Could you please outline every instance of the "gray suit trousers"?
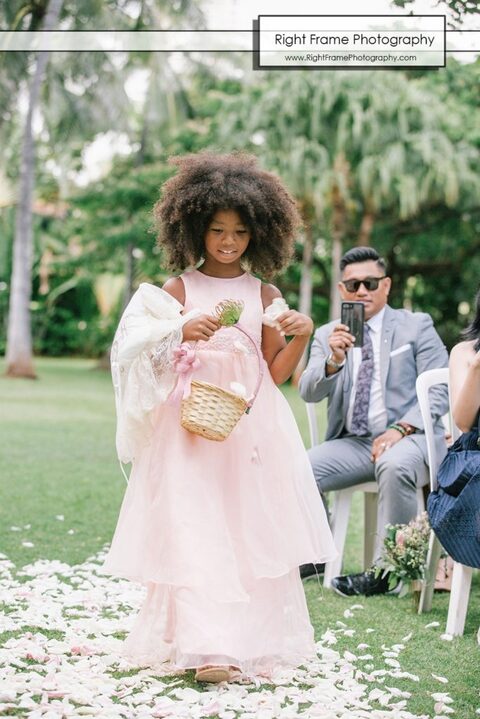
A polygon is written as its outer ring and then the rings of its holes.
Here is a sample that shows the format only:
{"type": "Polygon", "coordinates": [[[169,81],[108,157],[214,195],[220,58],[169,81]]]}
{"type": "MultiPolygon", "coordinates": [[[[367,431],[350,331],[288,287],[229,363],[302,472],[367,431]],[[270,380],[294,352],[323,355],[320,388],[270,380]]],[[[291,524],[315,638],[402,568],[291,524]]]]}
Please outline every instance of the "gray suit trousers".
{"type": "Polygon", "coordinates": [[[381,556],[386,524],[408,523],[417,513],[416,488],[426,485],[429,480],[426,444],[424,434],[417,434],[402,439],[382,454],[374,465],[371,460],[371,452],[372,438],[347,435],[338,439],[328,440],[308,451],[316,481],[321,494],[374,480],[378,483],[377,535],[375,545],[374,562],[378,562],[381,556]]]}

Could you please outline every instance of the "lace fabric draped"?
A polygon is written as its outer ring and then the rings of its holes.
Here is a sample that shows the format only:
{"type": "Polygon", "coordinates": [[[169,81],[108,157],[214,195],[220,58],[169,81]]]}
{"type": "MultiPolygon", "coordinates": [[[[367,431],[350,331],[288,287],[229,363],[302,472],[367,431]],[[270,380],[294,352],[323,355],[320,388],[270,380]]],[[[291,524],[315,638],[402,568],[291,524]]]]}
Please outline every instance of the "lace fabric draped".
{"type": "Polygon", "coordinates": [[[153,431],[152,417],[153,411],[158,404],[165,402],[175,385],[177,376],[173,367],[173,350],[182,343],[182,327],[187,321],[200,314],[200,310],[193,310],[182,316],[183,307],[178,301],[162,289],[148,283],[142,283],[131,299],[122,316],[113,341],[111,352],[111,367],[117,418],[116,447],[119,460],[123,463],[131,462],[149,441],[153,431]]]}

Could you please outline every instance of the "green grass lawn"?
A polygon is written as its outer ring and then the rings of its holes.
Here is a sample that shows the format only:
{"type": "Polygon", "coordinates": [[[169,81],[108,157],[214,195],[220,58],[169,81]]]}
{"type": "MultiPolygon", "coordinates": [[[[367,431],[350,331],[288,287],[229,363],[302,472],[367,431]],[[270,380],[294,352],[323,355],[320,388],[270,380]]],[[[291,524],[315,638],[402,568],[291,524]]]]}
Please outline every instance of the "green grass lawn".
{"type": "MultiPolygon", "coordinates": [[[[19,568],[37,559],[57,559],[71,564],[80,563],[100,549],[112,538],[125,483],[116,459],[114,444],[114,406],[110,378],[106,373],[95,369],[95,363],[87,360],[41,359],[36,362],[38,381],[0,379],[0,464],[1,480],[0,511],[0,551],[9,557],[19,568]]],[[[336,650],[360,653],[357,644],[365,642],[376,666],[383,666],[382,647],[398,643],[411,632],[413,636],[402,651],[401,669],[418,675],[421,680],[413,686],[409,679],[389,679],[387,683],[413,692],[407,706],[410,711],[434,717],[431,692],[449,691],[453,699],[456,719],[473,719],[480,704],[480,649],[475,638],[480,622],[479,579],[476,575],[473,582],[465,635],[447,643],[439,638],[445,626],[449,595],[435,595],[431,614],[419,616],[413,613],[410,598],[376,597],[358,601],[364,607],[351,618],[344,618],[343,613],[353,603],[323,589],[314,581],[305,583],[311,615],[318,637],[328,628],[338,628],[337,621],[343,621],[355,632],[351,636],[339,635],[336,650]],[[447,677],[449,684],[440,684],[431,674],[447,677]],[[439,628],[424,628],[432,620],[440,623],[439,628]]],[[[360,496],[354,502],[347,544],[345,570],[352,571],[361,569],[362,506],[360,496]]],[[[297,417],[305,442],[308,434],[302,402],[293,388],[287,387],[285,392],[297,417]]],[[[319,410],[320,426],[325,426],[324,410],[319,410]]]]}

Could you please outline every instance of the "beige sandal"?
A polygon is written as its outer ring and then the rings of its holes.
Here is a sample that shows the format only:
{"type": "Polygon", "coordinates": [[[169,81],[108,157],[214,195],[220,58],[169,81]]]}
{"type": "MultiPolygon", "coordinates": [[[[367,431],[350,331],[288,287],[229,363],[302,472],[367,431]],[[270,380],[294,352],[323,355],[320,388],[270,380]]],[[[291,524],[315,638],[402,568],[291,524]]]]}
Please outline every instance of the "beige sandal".
{"type": "Polygon", "coordinates": [[[197,669],[195,675],[195,680],[200,682],[217,683],[226,681],[230,681],[234,673],[229,666],[205,666],[197,669]]]}

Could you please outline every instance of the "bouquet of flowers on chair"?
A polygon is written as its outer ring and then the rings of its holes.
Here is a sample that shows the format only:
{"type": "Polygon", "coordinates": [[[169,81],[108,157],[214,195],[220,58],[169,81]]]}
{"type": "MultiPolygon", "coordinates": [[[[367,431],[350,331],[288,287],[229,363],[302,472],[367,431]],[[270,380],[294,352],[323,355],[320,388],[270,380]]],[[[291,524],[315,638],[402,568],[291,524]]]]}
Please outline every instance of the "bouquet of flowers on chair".
{"type": "Polygon", "coordinates": [[[399,597],[413,591],[414,596],[420,593],[421,583],[425,576],[426,564],[430,533],[430,528],[427,513],[424,512],[406,524],[387,525],[387,531],[384,541],[384,548],[381,566],[377,567],[377,574],[388,575],[389,587],[394,588],[400,581],[402,585],[399,597]]]}

